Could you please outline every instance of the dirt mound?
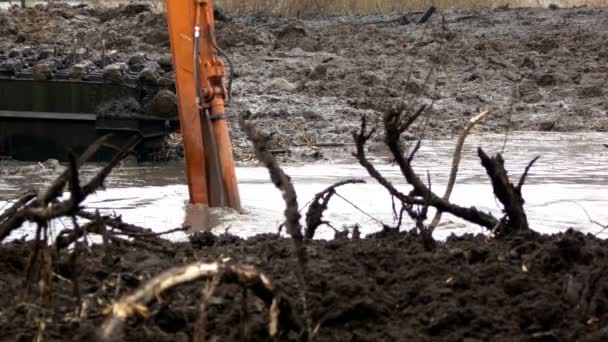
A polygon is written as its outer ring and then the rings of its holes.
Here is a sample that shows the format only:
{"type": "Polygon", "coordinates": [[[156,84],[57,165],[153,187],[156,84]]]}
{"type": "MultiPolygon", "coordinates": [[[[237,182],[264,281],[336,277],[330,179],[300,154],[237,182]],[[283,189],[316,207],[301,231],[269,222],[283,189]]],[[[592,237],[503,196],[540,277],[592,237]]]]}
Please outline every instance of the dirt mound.
{"type": "Polygon", "coordinates": [[[153,13],[147,4],[134,4],[124,5],[114,8],[97,8],[85,4],[76,6],[53,2],[47,5],[37,5],[33,7],[24,9],[14,6],[4,13],[0,13],[0,21],[5,24],[1,26],[4,33],[0,44],[52,45],[66,47],[70,47],[74,45],[91,49],[102,49],[102,40],[105,40],[107,49],[120,49],[124,52],[143,50],[149,51],[159,47],[168,48],[168,36],[166,32],[166,22],[163,15],[153,13]]]}
{"type": "MultiPolygon", "coordinates": [[[[607,242],[570,231],[556,236],[541,236],[531,232],[498,241],[479,236],[452,237],[433,252],[427,252],[415,237],[406,234],[357,240],[313,241],[307,248],[310,259],[309,307],[314,322],[320,324],[317,341],[351,340],[366,341],[393,340],[441,341],[600,341],[608,338],[608,332],[603,328],[608,322],[608,292],[606,286],[607,242]]],[[[114,248],[105,256],[102,246],[93,247],[92,252],[77,261],[81,272],[78,276],[82,298],[88,305],[78,316],[76,312],[81,303],[72,295],[71,281],[75,276],[69,254],[62,255],[55,266],[57,270],[53,284],[55,295],[51,305],[19,304],[13,300],[20,295],[25,267],[30,248],[28,243],[16,242],[0,246],[1,283],[4,294],[0,300],[0,337],[4,340],[31,340],[38,334],[40,322],[45,322],[44,340],[80,341],[90,336],[103,319],[102,309],[119,295],[132,291],[152,276],[174,265],[197,260],[211,260],[226,256],[257,266],[297,305],[297,289],[290,241],[265,234],[245,240],[230,236],[204,234],[192,237],[192,243],[167,244],[170,255],[126,248],[114,248]]],[[[168,292],[151,309],[149,319],[134,319],[127,325],[125,341],[189,341],[198,313],[201,284],[192,284],[168,292]]],[[[222,286],[215,294],[208,309],[207,335],[210,340],[237,340],[242,327],[241,290],[233,286],[222,286]]],[[[267,309],[250,297],[248,304],[248,334],[252,340],[267,340],[267,309]]],[[[289,334],[281,340],[297,340],[297,335],[289,334]]]]}
{"type": "MultiPolygon", "coordinates": [[[[428,26],[402,21],[403,15],[384,16],[333,17],[302,20],[257,16],[236,18],[216,23],[218,44],[230,59],[234,86],[228,115],[231,121],[248,110],[259,125],[273,134],[273,146],[288,153],[290,159],[307,159],[308,155],[323,156],[318,146],[337,146],[338,153],[345,153],[347,144],[352,143],[351,134],[363,113],[378,121],[384,109],[417,98],[420,103],[433,104],[434,108],[427,125],[412,137],[442,138],[457,134],[474,111],[489,109],[493,116],[476,127],[481,131],[501,132],[509,130],[605,131],[608,126],[604,86],[608,59],[605,32],[597,29],[608,19],[608,12],[600,9],[577,8],[556,10],[518,9],[468,11],[450,10],[431,17],[428,26]],[[431,69],[436,71],[428,78],[431,69]]],[[[12,75],[31,71],[37,64],[37,75],[44,79],[53,78],[63,70],[84,79],[82,66],[70,71],[76,64],[90,61],[88,75],[100,73],[103,68],[116,63],[125,63],[129,69],[120,73],[119,82],[132,80],[146,91],[151,86],[175,91],[165,16],[144,5],[130,5],[107,9],[86,5],[71,7],[59,3],[25,9],[14,8],[0,14],[0,72],[12,75]],[[107,48],[102,55],[102,40],[107,48]],[[60,61],[49,63],[48,58],[60,61]]],[[[231,128],[237,158],[246,158],[250,153],[241,131],[231,128]]]]}

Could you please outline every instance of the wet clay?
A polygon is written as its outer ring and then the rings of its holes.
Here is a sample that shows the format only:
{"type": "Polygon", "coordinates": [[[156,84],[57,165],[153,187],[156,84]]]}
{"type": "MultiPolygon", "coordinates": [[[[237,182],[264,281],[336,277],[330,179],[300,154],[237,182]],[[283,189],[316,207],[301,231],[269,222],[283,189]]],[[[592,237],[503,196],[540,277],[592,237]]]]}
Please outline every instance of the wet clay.
{"type": "MultiPolygon", "coordinates": [[[[532,232],[519,234],[499,241],[472,235],[449,239],[434,251],[425,251],[419,238],[405,233],[378,235],[359,240],[312,241],[306,248],[309,259],[308,303],[314,325],[320,324],[316,341],[399,341],[602,341],[607,338],[608,300],[606,285],[607,243],[588,235],[569,231],[555,236],[542,236],[532,232]]],[[[151,277],[170,267],[194,261],[230,257],[239,262],[255,265],[270,278],[293,303],[297,314],[301,314],[291,241],[268,234],[244,240],[230,235],[215,236],[207,233],[194,235],[189,243],[165,243],[166,253],[114,246],[106,251],[100,245],[78,258],[78,280],[82,298],[88,305],[80,317],[76,315],[80,302],[73,296],[71,280],[77,277],[69,253],[64,251],[54,260],[53,300],[50,305],[22,304],[15,300],[21,292],[30,243],[13,242],[0,246],[0,283],[4,292],[0,300],[0,338],[7,341],[32,340],[38,332],[38,322],[45,321],[44,341],[82,341],[91,336],[103,320],[102,309],[119,296],[130,292],[151,277]]],[[[126,326],[125,341],[191,341],[203,284],[199,282],[176,288],[163,294],[151,307],[148,319],[132,318],[126,326]]],[[[235,285],[224,285],[217,290],[208,307],[207,340],[235,341],[240,339],[242,290],[235,285]]],[[[268,309],[249,293],[247,326],[250,340],[270,340],[267,327],[268,309]]],[[[280,340],[298,340],[294,332],[283,335],[280,340]]]]}

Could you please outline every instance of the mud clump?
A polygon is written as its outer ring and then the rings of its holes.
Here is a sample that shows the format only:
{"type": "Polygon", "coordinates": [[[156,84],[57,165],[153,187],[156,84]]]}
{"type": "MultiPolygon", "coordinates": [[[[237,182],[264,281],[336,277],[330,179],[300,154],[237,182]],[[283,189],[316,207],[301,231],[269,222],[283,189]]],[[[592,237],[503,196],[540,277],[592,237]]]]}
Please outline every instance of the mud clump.
{"type": "MultiPolygon", "coordinates": [[[[427,252],[416,237],[403,233],[353,240],[312,241],[307,248],[310,258],[308,305],[314,322],[320,322],[317,338],[324,341],[358,340],[475,341],[499,340],[520,341],[578,341],[606,340],[608,333],[603,327],[608,323],[608,293],[605,287],[608,242],[572,231],[552,236],[542,236],[532,232],[525,232],[502,240],[470,235],[450,238],[433,252],[427,252]]],[[[86,313],[74,324],[69,318],[80,304],[70,295],[73,285],[64,279],[73,279],[71,252],[65,252],[57,258],[57,276],[53,281],[54,301],[44,308],[33,304],[26,309],[14,300],[22,290],[23,272],[32,244],[20,241],[0,245],[0,279],[5,295],[0,298],[0,335],[9,340],[32,340],[39,331],[36,321],[43,313],[46,320],[45,336],[77,341],[91,335],[104,319],[100,312],[115,298],[131,292],[153,276],[172,266],[194,261],[230,257],[236,261],[254,265],[280,286],[301,315],[293,262],[291,241],[268,234],[244,240],[234,236],[201,233],[192,235],[191,242],[165,244],[166,253],[113,245],[108,250],[99,245],[77,259],[81,272],[78,276],[83,298],[88,304],[86,313]],[[113,263],[101,263],[106,252],[111,254],[113,263]]],[[[193,283],[163,294],[162,302],[151,304],[149,318],[134,320],[125,327],[125,340],[191,340],[197,318],[201,283],[193,283]]],[[[207,309],[207,337],[219,340],[239,340],[242,289],[232,286],[220,286],[207,309]]],[[[251,340],[266,340],[268,310],[250,297],[247,306],[251,340]]],[[[282,339],[297,341],[297,335],[290,334],[282,339]]]]}
{"type": "Polygon", "coordinates": [[[295,90],[296,86],[283,78],[276,78],[271,80],[266,84],[266,88],[267,88],[272,91],[277,92],[291,92],[295,90]]]}
{"type": "Polygon", "coordinates": [[[147,85],[158,85],[159,81],[160,81],[159,68],[158,64],[154,63],[150,63],[145,66],[138,75],[137,80],[140,84],[147,85]]]}
{"type": "Polygon", "coordinates": [[[33,78],[36,80],[46,80],[51,79],[54,72],[56,71],[57,67],[57,63],[53,61],[44,61],[36,64],[33,68],[33,78]]]}
{"type": "Polygon", "coordinates": [[[519,94],[523,102],[530,103],[536,103],[542,100],[542,97],[535,83],[529,80],[526,80],[519,85],[519,94]]]}
{"type": "Polygon", "coordinates": [[[115,116],[122,117],[131,117],[140,115],[142,112],[141,104],[136,99],[131,97],[127,97],[127,98],[112,100],[103,103],[96,108],[96,113],[102,116],[106,116],[111,117],[115,116]]]}
{"type": "Polygon", "coordinates": [[[99,68],[91,61],[86,60],[76,64],[72,66],[69,72],[69,76],[71,79],[80,80],[84,79],[87,75],[96,72],[100,72],[99,68]]]}
{"type": "Polygon", "coordinates": [[[537,85],[543,87],[548,87],[556,85],[558,81],[555,75],[550,73],[545,74],[541,75],[537,78],[537,85]]]}
{"type": "Polygon", "coordinates": [[[604,92],[603,85],[597,85],[593,86],[586,86],[578,90],[578,96],[582,98],[600,98],[603,96],[604,92]]]}
{"type": "Polygon", "coordinates": [[[103,79],[111,83],[122,84],[125,82],[125,73],[128,68],[125,63],[115,63],[104,67],[103,72],[103,79]]]}
{"type": "Polygon", "coordinates": [[[166,90],[160,90],[152,99],[149,103],[147,109],[147,113],[154,116],[160,116],[174,118],[178,115],[177,101],[177,97],[173,92],[166,90]]]}

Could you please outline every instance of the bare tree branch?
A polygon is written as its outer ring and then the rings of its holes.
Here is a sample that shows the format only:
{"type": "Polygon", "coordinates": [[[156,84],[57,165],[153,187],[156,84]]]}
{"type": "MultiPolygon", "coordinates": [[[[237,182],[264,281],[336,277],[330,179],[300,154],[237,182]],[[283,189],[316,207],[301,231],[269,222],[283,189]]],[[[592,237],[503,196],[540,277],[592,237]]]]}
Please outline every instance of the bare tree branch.
{"type": "MultiPolygon", "coordinates": [[[[61,196],[64,188],[67,182],[70,175],[70,170],[68,167],[60,176],[55,179],[47,189],[43,193],[38,196],[38,199],[41,204],[47,204],[50,200],[61,196]]],[[[92,145],[88,147],[78,160],[75,166],[77,170],[92,157],[111,136],[110,134],[98,138],[92,145]]]]}
{"type": "Polygon", "coordinates": [[[305,238],[309,240],[313,239],[317,228],[323,224],[328,224],[322,218],[323,214],[328,207],[328,204],[332,196],[336,193],[335,189],[346,184],[365,183],[365,181],[356,179],[348,179],[336,183],[323,190],[315,195],[310,205],[306,215],[306,221],[305,238]]]}
{"type": "Polygon", "coordinates": [[[517,188],[520,192],[525,182],[530,169],[534,164],[540,157],[541,156],[537,156],[529,162],[529,163],[526,167],[519,181],[517,188]]]}
{"type": "MultiPolygon", "coordinates": [[[[472,128],[487,115],[490,111],[484,111],[475,116],[468,121],[460,135],[455,148],[453,156],[451,169],[446,189],[444,193],[443,200],[449,200],[455,184],[461,158],[464,143],[472,128]]],[[[437,227],[441,219],[442,213],[438,211],[435,215],[430,225],[432,228],[437,227]]]]}
{"type": "Polygon", "coordinates": [[[0,214],[0,226],[2,226],[7,219],[12,217],[24,206],[28,204],[31,200],[36,198],[37,192],[33,190],[30,190],[23,195],[12,204],[12,206],[0,214]]]}
{"type": "Polygon", "coordinates": [[[587,210],[584,206],[577,202],[573,202],[577,205],[583,210],[587,217],[590,223],[597,225],[602,228],[601,230],[596,233],[593,234],[597,235],[603,233],[604,231],[608,229],[608,225],[603,224],[593,219],[587,210]]]}
{"type": "Polygon", "coordinates": [[[375,131],[373,129],[367,134],[367,120],[366,116],[362,116],[360,130],[357,132],[353,132],[353,137],[356,144],[356,151],[353,155],[363,167],[367,170],[368,174],[384,187],[394,197],[403,203],[414,204],[424,204],[424,201],[404,194],[397,190],[389,181],[384,178],[371,162],[367,158],[365,151],[365,145],[375,131]]]}
{"type": "Polygon", "coordinates": [[[408,159],[404,157],[404,153],[399,143],[401,133],[398,127],[394,124],[394,120],[385,120],[385,141],[395,159],[395,160],[406,180],[414,189],[410,196],[417,196],[427,198],[430,205],[442,212],[447,212],[470,222],[492,229],[500,223],[497,219],[490,214],[481,212],[474,207],[466,208],[453,204],[431,192],[414,171],[408,159]]]}
{"type": "Polygon", "coordinates": [[[86,150],[79,160],[75,163],[75,158],[70,157],[70,161],[69,168],[53,181],[51,185],[37,196],[36,200],[31,200],[26,206],[21,208],[11,216],[6,218],[0,222],[0,242],[4,240],[14,230],[18,228],[26,221],[35,222],[39,224],[45,224],[52,219],[63,216],[70,216],[77,213],[80,203],[86,199],[86,197],[102,187],[105,179],[111,171],[138,142],[141,138],[135,137],[128,142],[122,152],[119,153],[82,188],[78,184],[78,166],[83,163],[94,154],[101,145],[105,138],[100,139],[94,144],[86,150]],[[61,201],[56,201],[62,194],[63,189],[68,181],[70,182],[70,190],[71,196],[67,200],[61,201]],[[51,201],[55,201],[50,205],[51,201]]]}
{"type": "Polygon", "coordinates": [[[293,242],[297,261],[297,269],[296,274],[300,287],[300,299],[302,303],[307,327],[307,334],[312,334],[312,321],[309,313],[307,301],[308,285],[307,278],[307,258],[306,251],[303,241],[303,237],[299,210],[296,193],[290,178],[280,167],[272,154],[267,147],[268,137],[260,133],[241,116],[239,122],[241,128],[253,145],[257,159],[268,169],[271,180],[277,189],[281,190],[286,207],[284,213],[286,219],[285,224],[293,242]]]}

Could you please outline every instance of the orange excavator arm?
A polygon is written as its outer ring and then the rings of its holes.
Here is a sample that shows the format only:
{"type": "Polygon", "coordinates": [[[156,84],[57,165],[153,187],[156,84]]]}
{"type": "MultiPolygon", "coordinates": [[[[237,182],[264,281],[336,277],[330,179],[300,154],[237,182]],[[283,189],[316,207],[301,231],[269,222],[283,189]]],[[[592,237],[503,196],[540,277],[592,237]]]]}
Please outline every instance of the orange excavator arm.
{"type": "Polygon", "coordinates": [[[218,55],[218,49],[215,40],[214,9],[212,0],[167,0],[167,16],[176,82],[181,133],[183,138],[187,178],[191,203],[213,206],[231,207],[240,211],[240,202],[229,134],[225,113],[225,106],[228,95],[225,85],[225,67],[218,55]]]}

